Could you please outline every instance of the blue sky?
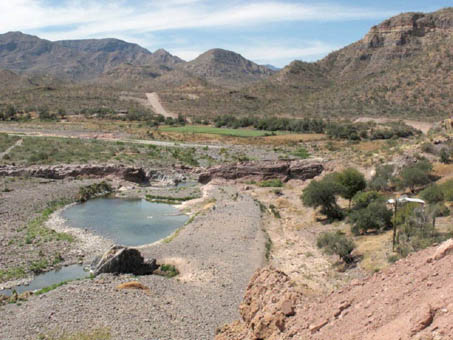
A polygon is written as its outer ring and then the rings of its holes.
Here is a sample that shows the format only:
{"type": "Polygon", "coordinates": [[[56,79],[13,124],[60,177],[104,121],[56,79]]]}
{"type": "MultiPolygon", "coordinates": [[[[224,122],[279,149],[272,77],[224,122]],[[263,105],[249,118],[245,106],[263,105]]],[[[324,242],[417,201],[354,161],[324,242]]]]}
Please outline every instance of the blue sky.
{"type": "Polygon", "coordinates": [[[140,44],[152,51],[163,48],[188,61],[210,48],[222,48],[235,51],[260,64],[271,64],[281,67],[296,59],[310,61],[320,59],[330,52],[362,38],[372,26],[393,15],[408,11],[432,11],[453,5],[453,0],[382,0],[378,1],[328,0],[324,1],[306,0],[267,0],[263,1],[243,0],[109,0],[0,0],[0,32],[20,31],[51,40],[97,38],[113,37],[140,44]]]}

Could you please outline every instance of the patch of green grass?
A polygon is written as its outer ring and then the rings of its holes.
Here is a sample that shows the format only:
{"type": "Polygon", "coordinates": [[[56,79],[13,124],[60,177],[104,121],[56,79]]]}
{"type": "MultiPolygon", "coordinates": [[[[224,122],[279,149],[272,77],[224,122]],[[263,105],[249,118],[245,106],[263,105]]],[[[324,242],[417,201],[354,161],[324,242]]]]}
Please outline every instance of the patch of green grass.
{"type": "Polygon", "coordinates": [[[43,242],[56,241],[54,240],[61,241],[73,242],[75,238],[71,235],[66,233],[59,233],[49,228],[45,227],[45,223],[49,218],[52,213],[66,205],[72,201],[64,200],[63,200],[49,202],[47,207],[42,211],[41,215],[35,218],[28,223],[25,227],[26,233],[25,238],[25,242],[29,244],[37,242],[39,243],[43,242]]]}
{"type": "Polygon", "coordinates": [[[263,187],[283,187],[283,182],[279,179],[268,179],[270,180],[265,180],[258,183],[258,186],[263,187]]]}
{"type": "Polygon", "coordinates": [[[292,155],[296,156],[297,157],[302,159],[306,159],[309,158],[310,154],[309,153],[305,148],[301,147],[299,148],[293,152],[292,151],[292,155]]]}
{"type": "Polygon", "coordinates": [[[161,275],[166,277],[171,278],[176,276],[179,275],[179,271],[177,269],[174,265],[166,264],[162,264],[159,268],[161,275]]]}
{"type": "MultiPolygon", "coordinates": [[[[219,128],[206,126],[186,125],[187,126],[175,127],[164,127],[160,128],[161,131],[166,132],[170,132],[190,134],[212,134],[229,136],[238,137],[258,137],[267,136],[269,133],[265,131],[249,129],[241,129],[219,128]]],[[[285,134],[285,132],[278,132],[277,130],[276,134],[285,134]]]]}
{"type": "Polygon", "coordinates": [[[41,295],[53,290],[68,283],[72,281],[73,280],[67,280],[65,281],[64,281],[54,284],[51,285],[43,288],[35,292],[34,291],[34,295],[41,295]]]}
{"type": "Polygon", "coordinates": [[[165,196],[153,195],[146,195],[146,200],[155,203],[176,204],[182,203],[182,202],[198,198],[199,197],[194,196],[178,197],[165,196]]]}
{"type": "Polygon", "coordinates": [[[8,281],[12,279],[21,278],[25,276],[26,274],[26,272],[24,268],[22,267],[13,267],[15,268],[11,268],[4,270],[0,270],[0,282],[3,282],[8,281]]]}

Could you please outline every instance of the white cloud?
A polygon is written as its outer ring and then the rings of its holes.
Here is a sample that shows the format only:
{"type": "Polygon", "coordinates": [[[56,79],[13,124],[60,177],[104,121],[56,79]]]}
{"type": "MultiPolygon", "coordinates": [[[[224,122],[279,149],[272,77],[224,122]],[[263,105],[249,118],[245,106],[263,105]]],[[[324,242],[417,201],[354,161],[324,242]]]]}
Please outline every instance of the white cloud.
{"type": "Polygon", "coordinates": [[[190,0],[143,1],[143,5],[128,5],[127,1],[113,1],[107,2],[99,1],[66,1],[64,6],[52,7],[39,0],[10,0],[0,2],[0,31],[19,30],[37,30],[54,26],[65,26],[60,30],[46,35],[50,38],[61,37],[80,38],[111,35],[120,32],[137,33],[176,29],[255,25],[273,22],[296,21],[331,21],[386,17],[393,13],[334,5],[313,5],[293,3],[282,1],[261,1],[238,3],[231,5],[216,1],[190,0]]]}
{"type": "MultiPolygon", "coordinates": [[[[215,0],[144,0],[139,4],[124,0],[62,0],[55,6],[50,6],[48,0],[0,0],[0,32],[13,31],[18,30],[36,34],[43,38],[54,40],[114,37],[139,44],[152,50],[171,45],[170,51],[186,60],[194,59],[206,48],[218,47],[215,42],[201,42],[194,47],[183,41],[178,43],[176,38],[170,42],[162,40],[162,31],[202,28],[206,30],[213,28],[225,30],[248,26],[256,26],[279,22],[330,21],[353,20],[387,17],[395,13],[384,12],[356,7],[350,7],[333,4],[321,4],[315,1],[299,3],[274,0],[262,1],[254,0],[250,1],[240,0],[222,2],[215,0]]],[[[316,60],[337,47],[318,42],[285,42],[282,36],[282,41],[263,44],[253,41],[249,43],[232,43],[224,48],[237,51],[247,58],[260,63],[271,63],[281,66],[294,59],[316,60]]],[[[185,31],[178,35],[184,38],[185,31]]]]}

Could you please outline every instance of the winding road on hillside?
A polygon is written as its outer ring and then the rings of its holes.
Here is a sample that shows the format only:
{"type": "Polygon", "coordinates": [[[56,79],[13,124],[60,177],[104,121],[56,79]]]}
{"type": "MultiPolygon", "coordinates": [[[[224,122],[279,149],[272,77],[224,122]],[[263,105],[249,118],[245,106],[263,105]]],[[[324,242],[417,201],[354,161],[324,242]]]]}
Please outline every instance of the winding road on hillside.
{"type": "Polygon", "coordinates": [[[146,96],[148,100],[148,102],[152,109],[156,114],[159,114],[165,117],[177,118],[177,114],[168,111],[163,107],[160,101],[160,99],[157,93],[155,92],[151,92],[153,93],[146,93],[146,96]]]}

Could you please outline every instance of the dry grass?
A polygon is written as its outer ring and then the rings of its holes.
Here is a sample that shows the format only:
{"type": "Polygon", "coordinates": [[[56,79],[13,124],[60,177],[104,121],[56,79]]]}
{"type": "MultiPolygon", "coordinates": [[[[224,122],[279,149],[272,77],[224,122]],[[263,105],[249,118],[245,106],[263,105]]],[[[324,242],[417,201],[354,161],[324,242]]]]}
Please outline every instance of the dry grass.
{"type": "Polygon", "coordinates": [[[441,183],[445,182],[453,178],[453,163],[448,164],[438,163],[434,163],[433,170],[434,174],[443,178],[438,181],[441,183]]]}
{"type": "Polygon", "coordinates": [[[354,239],[357,245],[356,252],[364,257],[359,265],[363,269],[370,272],[381,270],[389,265],[387,257],[391,254],[391,250],[392,230],[382,234],[374,235],[369,235],[361,236],[354,239]]]}

